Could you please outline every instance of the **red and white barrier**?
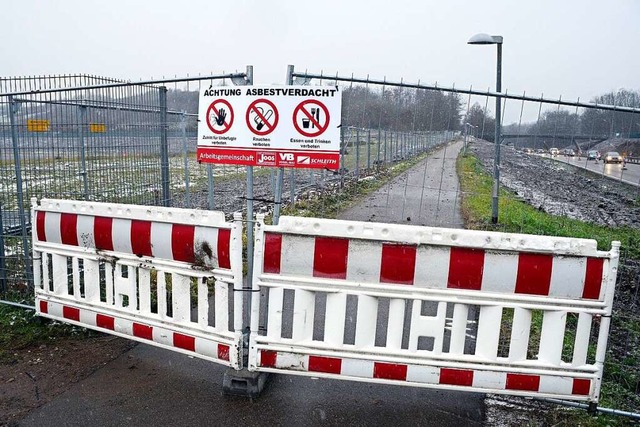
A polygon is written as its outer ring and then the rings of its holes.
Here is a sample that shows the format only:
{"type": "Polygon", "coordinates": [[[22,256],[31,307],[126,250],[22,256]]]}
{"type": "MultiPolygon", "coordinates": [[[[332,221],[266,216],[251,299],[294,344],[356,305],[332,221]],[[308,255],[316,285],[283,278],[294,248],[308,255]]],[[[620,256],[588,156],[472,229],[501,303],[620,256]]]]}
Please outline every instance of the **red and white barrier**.
{"type": "Polygon", "coordinates": [[[256,227],[250,357],[250,370],[332,377],[363,381],[388,382],[427,387],[444,386],[477,391],[598,401],[617,266],[619,243],[614,242],[611,252],[598,251],[593,240],[306,218],[282,217],[278,226],[266,226],[260,218],[256,227]],[[588,358],[589,344],[598,345],[595,360],[588,358]],[[598,328],[597,342],[590,341],[592,325],[598,328]],[[261,307],[266,310],[266,324],[259,324],[261,307]],[[259,290],[268,295],[261,305],[259,290]],[[572,350],[568,355],[564,342],[570,342],[572,350]]]}
{"type": "Polygon", "coordinates": [[[228,224],[221,212],[44,199],[38,204],[32,200],[34,269],[36,288],[36,307],[40,315],[175,350],[237,368],[241,367],[240,347],[242,334],[242,230],[240,218],[228,224]],[[230,312],[229,305],[232,297],[234,310],[230,312]]]}

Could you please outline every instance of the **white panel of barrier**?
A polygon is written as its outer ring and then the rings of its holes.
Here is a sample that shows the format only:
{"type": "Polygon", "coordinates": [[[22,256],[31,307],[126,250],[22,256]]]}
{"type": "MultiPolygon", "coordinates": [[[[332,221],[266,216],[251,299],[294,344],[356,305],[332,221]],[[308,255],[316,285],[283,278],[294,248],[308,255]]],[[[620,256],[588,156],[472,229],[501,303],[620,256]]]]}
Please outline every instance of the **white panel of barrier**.
{"type": "Polygon", "coordinates": [[[39,204],[32,199],[34,277],[36,281],[36,307],[39,315],[155,345],[239,369],[242,365],[242,224],[240,215],[232,222],[226,222],[222,212],[46,199],[42,199],[39,204]]]}
{"type": "Polygon", "coordinates": [[[619,243],[613,242],[611,252],[598,251],[594,240],[293,217],[282,217],[278,226],[265,225],[259,216],[256,227],[249,363],[249,370],[427,387],[434,387],[529,396],[539,396],[598,402],[618,261],[619,243]],[[597,347],[595,356],[588,352],[590,344],[597,347]]]}

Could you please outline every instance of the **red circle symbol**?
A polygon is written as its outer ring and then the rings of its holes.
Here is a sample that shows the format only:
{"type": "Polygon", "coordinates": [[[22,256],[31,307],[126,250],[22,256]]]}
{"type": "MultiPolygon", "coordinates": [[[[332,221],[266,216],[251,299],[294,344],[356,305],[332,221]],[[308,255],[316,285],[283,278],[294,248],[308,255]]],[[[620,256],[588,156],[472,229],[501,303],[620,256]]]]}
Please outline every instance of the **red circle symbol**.
{"type": "Polygon", "coordinates": [[[320,135],[329,127],[330,117],[329,111],[324,104],[316,100],[307,100],[302,102],[294,109],[293,116],[293,122],[296,129],[301,135],[308,137],[316,137],[320,135]]]}
{"type": "Polygon", "coordinates": [[[206,117],[206,123],[211,131],[216,134],[225,134],[231,127],[234,120],[234,114],[233,109],[230,103],[223,99],[217,99],[211,103],[207,110],[206,117]],[[226,106],[228,110],[224,110],[226,106]]]}
{"type": "Polygon", "coordinates": [[[274,103],[267,99],[259,99],[252,102],[247,109],[245,118],[247,126],[254,134],[262,136],[270,134],[277,126],[279,119],[279,113],[277,108],[274,103]]]}

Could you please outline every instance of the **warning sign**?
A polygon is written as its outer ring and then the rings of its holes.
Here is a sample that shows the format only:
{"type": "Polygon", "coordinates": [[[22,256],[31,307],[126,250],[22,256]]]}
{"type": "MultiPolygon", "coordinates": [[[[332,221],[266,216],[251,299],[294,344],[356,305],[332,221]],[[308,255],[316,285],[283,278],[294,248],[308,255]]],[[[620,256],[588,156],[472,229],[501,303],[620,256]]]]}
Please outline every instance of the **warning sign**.
{"type": "Polygon", "coordinates": [[[308,137],[318,137],[327,130],[330,122],[330,116],[329,111],[325,105],[319,101],[315,100],[306,100],[297,105],[293,114],[293,123],[296,130],[302,135],[308,137]]]}
{"type": "Polygon", "coordinates": [[[50,128],[50,121],[48,120],[42,120],[28,119],[27,122],[27,130],[30,132],[48,132],[50,128]]]}
{"type": "Polygon", "coordinates": [[[278,110],[275,104],[271,101],[267,99],[258,99],[250,104],[246,113],[246,123],[251,132],[257,135],[264,136],[273,132],[278,124],[279,118],[278,110]]]}
{"type": "Polygon", "coordinates": [[[267,86],[215,87],[211,86],[201,91],[200,98],[197,157],[198,161],[211,163],[277,167],[314,168],[338,169],[340,162],[340,138],[341,92],[336,86],[267,86]],[[234,111],[244,115],[244,120],[234,121],[234,111]]]}
{"type": "Polygon", "coordinates": [[[230,130],[234,120],[234,114],[233,109],[230,103],[223,99],[217,99],[210,104],[207,110],[206,121],[209,128],[214,134],[224,134],[230,130]]]}

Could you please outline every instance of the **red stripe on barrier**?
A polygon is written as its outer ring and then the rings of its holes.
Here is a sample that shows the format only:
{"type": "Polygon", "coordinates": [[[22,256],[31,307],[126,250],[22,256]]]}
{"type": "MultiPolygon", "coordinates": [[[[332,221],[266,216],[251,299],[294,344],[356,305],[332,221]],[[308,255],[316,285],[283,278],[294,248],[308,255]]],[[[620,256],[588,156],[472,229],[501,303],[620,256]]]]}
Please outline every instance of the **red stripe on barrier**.
{"type": "Polygon", "coordinates": [[[582,298],[587,299],[600,299],[600,294],[603,276],[603,270],[604,260],[600,258],[587,258],[587,263],[585,275],[585,281],[582,298]]]}
{"type": "Polygon", "coordinates": [[[540,376],[536,375],[516,374],[511,373],[507,373],[506,379],[506,383],[505,388],[511,390],[534,391],[539,391],[540,376]]]}
{"type": "Polygon", "coordinates": [[[471,370],[465,370],[445,368],[441,368],[440,372],[439,383],[449,385],[472,386],[473,382],[474,372],[471,370]]]}
{"type": "Polygon", "coordinates": [[[41,313],[48,314],[48,302],[46,301],[40,301],[39,304],[39,308],[41,313]]]}
{"type": "Polygon", "coordinates": [[[265,241],[264,248],[264,256],[263,271],[264,273],[279,274],[281,267],[281,260],[282,238],[282,234],[265,233],[264,237],[265,241]]]}
{"type": "Polygon", "coordinates": [[[37,239],[40,241],[46,242],[45,221],[45,212],[41,211],[38,211],[36,215],[36,223],[37,239]]]}
{"type": "Polygon", "coordinates": [[[528,253],[520,253],[518,260],[518,267],[515,290],[516,294],[517,293],[548,296],[549,292],[553,259],[552,255],[528,253]]]}
{"type": "Polygon", "coordinates": [[[401,245],[386,243],[382,245],[382,253],[380,275],[380,282],[410,285],[414,284],[415,267],[417,246],[401,245]]]}
{"type": "Polygon", "coordinates": [[[449,288],[475,290],[480,290],[482,282],[485,254],[484,250],[480,249],[468,248],[450,247],[450,258],[447,287],[449,288]]]}
{"type": "Polygon", "coordinates": [[[374,367],[373,378],[395,380],[406,381],[407,371],[408,368],[407,365],[401,364],[384,363],[380,362],[374,362],[374,367]]]}
{"type": "Polygon", "coordinates": [[[316,277],[342,279],[346,279],[349,243],[349,239],[325,237],[316,237],[315,242],[313,268],[313,276],[316,277]]]}
{"type": "Polygon", "coordinates": [[[260,353],[260,366],[264,367],[275,368],[276,366],[277,352],[275,351],[265,350],[261,350],[260,353]]]}
{"type": "Polygon", "coordinates": [[[114,330],[115,328],[115,319],[114,317],[101,314],[97,314],[96,317],[96,326],[102,328],[110,330],[114,330]]]}
{"type": "Polygon", "coordinates": [[[103,217],[95,216],[94,219],[94,237],[95,241],[96,249],[113,251],[112,228],[113,221],[112,218],[103,217]]]}
{"type": "Polygon", "coordinates": [[[230,347],[227,345],[222,344],[218,344],[217,355],[218,359],[227,361],[231,360],[229,355],[230,351],[230,347]]]}
{"type": "Polygon", "coordinates": [[[153,327],[150,326],[137,323],[133,322],[133,335],[136,337],[145,339],[149,340],[153,340],[153,327]]]}
{"type": "Polygon", "coordinates": [[[191,225],[179,224],[173,224],[172,227],[171,243],[173,259],[179,261],[190,263],[195,263],[194,245],[195,227],[191,225]]]}
{"type": "Polygon", "coordinates": [[[70,307],[66,306],[63,306],[63,317],[67,319],[79,322],[80,320],[80,310],[77,308],[70,307]]]}
{"type": "Polygon", "coordinates": [[[329,357],[313,356],[309,356],[309,364],[308,371],[314,372],[318,372],[334,374],[341,374],[341,365],[342,359],[338,358],[329,357]]]}
{"type": "Polygon", "coordinates": [[[77,215],[68,213],[62,213],[60,219],[60,223],[61,243],[69,245],[78,246],[77,229],[77,215]]]}
{"type": "Polygon", "coordinates": [[[231,268],[230,261],[230,247],[231,231],[228,229],[218,229],[218,237],[217,244],[218,256],[218,260],[219,268],[229,269],[231,268]]]}
{"type": "Polygon", "coordinates": [[[190,336],[174,332],[173,335],[173,345],[178,348],[184,349],[190,351],[195,352],[195,337],[190,336]]]}
{"type": "Polygon", "coordinates": [[[591,380],[587,379],[574,378],[573,381],[572,394],[579,395],[589,395],[590,393],[591,384],[591,380]]]}
{"type": "Polygon", "coordinates": [[[148,221],[132,220],[131,223],[131,236],[130,234],[132,251],[137,256],[152,256],[151,239],[151,227],[152,223],[148,221]]]}

